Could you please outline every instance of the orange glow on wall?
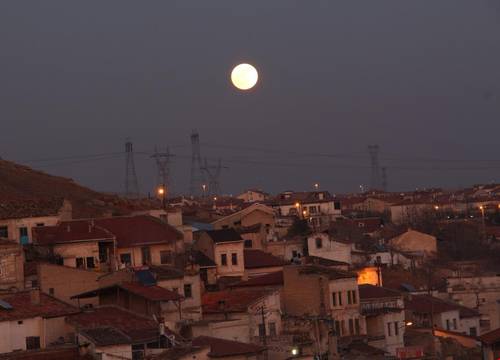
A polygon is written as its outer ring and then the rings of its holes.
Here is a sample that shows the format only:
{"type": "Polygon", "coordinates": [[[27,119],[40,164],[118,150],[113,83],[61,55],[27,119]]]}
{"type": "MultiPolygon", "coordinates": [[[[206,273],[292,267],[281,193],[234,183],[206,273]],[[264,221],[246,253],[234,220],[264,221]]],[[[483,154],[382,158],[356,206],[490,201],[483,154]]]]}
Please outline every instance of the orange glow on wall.
{"type": "Polygon", "coordinates": [[[358,270],[357,271],[358,277],[357,281],[358,285],[363,284],[368,284],[378,286],[382,286],[382,279],[380,274],[380,281],[379,278],[379,269],[376,267],[365,267],[365,268],[358,270]]]}

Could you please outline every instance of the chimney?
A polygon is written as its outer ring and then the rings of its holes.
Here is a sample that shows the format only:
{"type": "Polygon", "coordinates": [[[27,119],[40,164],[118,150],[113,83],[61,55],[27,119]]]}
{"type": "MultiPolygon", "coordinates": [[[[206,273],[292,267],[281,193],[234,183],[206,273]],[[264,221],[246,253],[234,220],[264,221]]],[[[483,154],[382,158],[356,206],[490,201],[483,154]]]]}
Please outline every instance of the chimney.
{"type": "Polygon", "coordinates": [[[36,305],[40,305],[41,301],[41,298],[40,291],[38,288],[34,288],[30,290],[30,296],[31,304],[36,305]]]}

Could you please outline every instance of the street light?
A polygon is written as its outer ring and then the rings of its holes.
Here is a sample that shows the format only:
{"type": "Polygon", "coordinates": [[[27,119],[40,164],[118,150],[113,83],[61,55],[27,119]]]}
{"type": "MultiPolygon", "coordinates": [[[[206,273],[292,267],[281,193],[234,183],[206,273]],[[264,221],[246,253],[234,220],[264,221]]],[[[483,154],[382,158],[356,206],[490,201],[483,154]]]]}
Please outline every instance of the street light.
{"type": "Polygon", "coordinates": [[[207,186],[206,184],[202,184],[203,194],[203,198],[207,197],[206,196],[206,190],[207,186]]]}
{"type": "Polygon", "coordinates": [[[315,190],[318,190],[319,188],[319,183],[315,183],[314,186],[315,190]]]}
{"type": "Polygon", "coordinates": [[[295,348],[292,348],[291,352],[292,356],[297,356],[299,352],[298,348],[294,347],[295,348]]]}
{"type": "Polygon", "coordinates": [[[165,210],[166,206],[166,188],[163,184],[158,187],[157,192],[158,196],[161,198],[162,204],[162,206],[165,210]]]}

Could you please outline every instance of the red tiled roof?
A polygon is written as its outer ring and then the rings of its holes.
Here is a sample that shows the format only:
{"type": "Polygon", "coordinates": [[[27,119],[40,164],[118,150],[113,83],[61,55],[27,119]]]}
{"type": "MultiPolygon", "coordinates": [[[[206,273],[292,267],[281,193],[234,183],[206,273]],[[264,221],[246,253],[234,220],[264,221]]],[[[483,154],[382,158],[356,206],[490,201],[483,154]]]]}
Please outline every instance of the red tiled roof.
{"type": "Polygon", "coordinates": [[[359,285],[359,296],[361,300],[368,299],[392,298],[397,297],[402,297],[402,294],[400,292],[390,289],[382,287],[372,285],[368,284],[359,285]]]}
{"type": "Polygon", "coordinates": [[[272,272],[268,274],[252,278],[246,281],[239,282],[231,287],[237,288],[244,287],[277,286],[281,286],[284,284],[283,271],[275,271],[277,272],[272,272]]]}
{"type": "Polygon", "coordinates": [[[414,295],[409,298],[405,299],[405,308],[411,311],[418,313],[432,313],[430,312],[439,313],[457,310],[462,317],[470,317],[479,316],[479,313],[472,309],[436,298],[429,295],[414,295]]]}
{"type": "Polygon", "coordinates": [[[134,342],[147,341],[151,339],[157,339],[159,332],[158,324],[153,320],[114,306],[104,306],[87,311],[69,317],[65,320],[70,324],[74,325],[78,330],[85,329],[90,329],[110,327],[117,329],[129,337],[134,342]]]}
{"type": "Polygon", "coordinates": [[[236,312],[246,312],[249,306],[261,298],[269,294],[270,290],[260,290],[256,289],[254,290],[228,290],[213,292],[208,292],[202,295],[202,308],[204,313],[213,313],[236,312]]]}
{"type": "Polygon", "coordinates": [[[138,216],[106,218],[96,219],[96,224],[106,229],[116,237],[117,247],[122,248],[151,244],[172,243],[179,239],[182,239],[182,234],[170,225],[154,217],[145,215],[138,216]]]}
{"type": "Polygon", "coordinates": [[[99,226],[96,226],[94,221],[89,220],[80,220],[76,221],[67,221],[54,226],[50,226],[36,227],[32,229],[34,242],[41,245],[46,245],[62,243],[95,240],[114,239],[113,235],[105,229],[99,226]]]}
{"type": "Polygon", "coordinates": [[[0,299],[12,306],[12,309],[5,309],[0,307],[0,321],[9,321],[27,319],[35,317],[52,318],[65,316],[79,312],[79,309],[54,298],[44,293],[40,293],[40,304],[32,304],[30,290],[16,293],[0,296],[0,299]]]}
{"type": "Polygon", "coordinates": [[[283,260],[263,251],[255,249],[255,250],[246,249],[244,252],[244,265],[246,269],[260,268],[267,267],[274,267],[283,266],[284,264],[283,260]]]}
{"type": "Polygon", "coordinates": [[[210,346],[210,351],[208,354],[209,357],[225,357],[243,355],[252,355],[257,354],[265,350],[265,348],[261,346],[253,344],[243,343],[241,342],[206,336],[200,336],[193,339],[192,342],[193,346],[210,346]]]}
{"type": "Polygon", "coordinates": [[[107,291],[109,290],[118,288],[144,298],[151,301],[172,301],[181,299],[181,296],[177,293],[161,287],[155,285],[153,286],[146,286],[141,284],[137,282],[122,282],[124,283],[116,284],[96,289],[75,295],[71,297],[72,299],[77,298],[85,298],[97,296],[101,292],[107,291]]]}
{"type": "Polygon", "coordinates": [[[481,335],[479,338],[481,341],[482,342],[489,345],[500,342],[500,328],[494,330],[481,335]]]}

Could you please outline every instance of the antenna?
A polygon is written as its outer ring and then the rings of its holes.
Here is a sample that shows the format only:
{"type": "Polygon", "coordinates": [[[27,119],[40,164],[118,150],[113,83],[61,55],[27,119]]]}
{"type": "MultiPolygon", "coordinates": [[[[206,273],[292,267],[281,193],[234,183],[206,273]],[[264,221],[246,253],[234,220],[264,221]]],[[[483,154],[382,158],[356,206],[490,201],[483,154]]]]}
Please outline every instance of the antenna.
{"type": "Polygon", "coordinates": [[[221,169],[227,169],[228,167],[222,165],[221,159],[218,159],[217,165],[213,165],[209,166],[206,157],[204,160],[204,165],[202,169],[206,174],[209,181],[209,195],[218,195],[220,192],[220,185],[221,169]]]}
{"type": "Polygon", "coordinates": [[[191,162],[190,190],[190,195],[195,196],[200,193],[202,185],[204,182],[201,160],[201,153],[200,148],[199,135],[197,131],[193,130],[191,134],[191,148],[192,153],[191,162]]]}
{"type": "Polygon", "coordinates": [[[126,163],[125,186],[125,196],[129,198],[139,198],[139,189],[137,177],[135,167],[133,152],[133,145],[130,138],[127,138],[125,143],[126,163]]]}
{"type": "Polygon", "coordinates": [[[170,181],[170,175],[171,177],[170,168],[170,158],[174,156],[174,154],[171,154],[168,147],[166,147],[166,150],[162,152],[158,151],[158,147],[155,146],[154,153],[151,157],[155,160],[157,168],[157,186],[164,186],[170,194],[172,191],[170,181]]]}
{"type": "Polygon", "coordinates": [[[371,165],[371,178],[370,185],[372,190],[374,190],[379,189],[380,185],[380,170],[378,156],[379,150],[379,146],[377,145],[370,145],[369,144],[368,149],[370,155],[371,165]]]}

